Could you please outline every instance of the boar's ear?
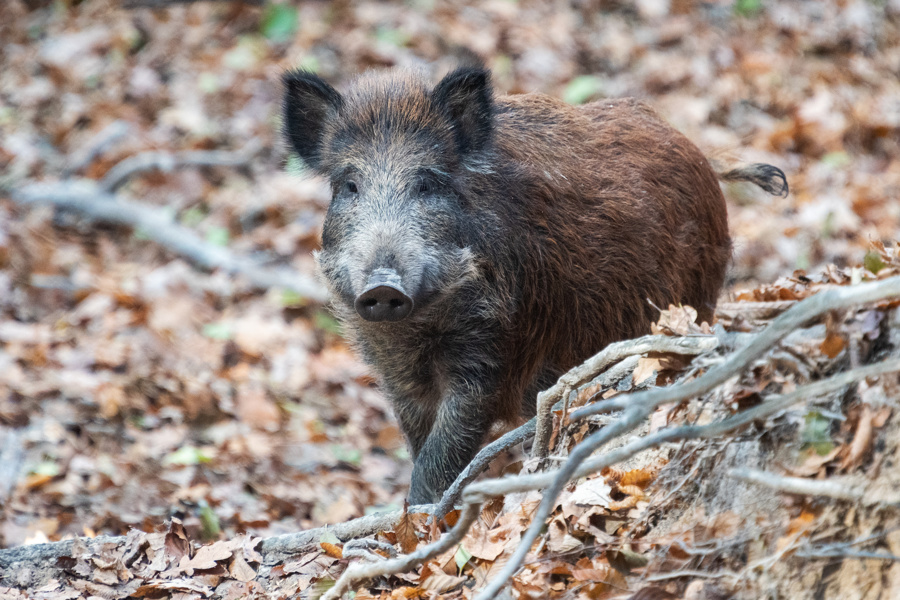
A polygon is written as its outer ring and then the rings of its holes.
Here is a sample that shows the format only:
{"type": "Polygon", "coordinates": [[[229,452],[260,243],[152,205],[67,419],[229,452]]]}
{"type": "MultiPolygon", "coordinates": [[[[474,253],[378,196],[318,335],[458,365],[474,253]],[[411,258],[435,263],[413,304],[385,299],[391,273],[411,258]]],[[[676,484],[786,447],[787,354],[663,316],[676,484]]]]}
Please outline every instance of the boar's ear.
{"type": "Polygon", "coordinates": [[[458,150],[462,157],[484,149],[490,140],[492,129],[493,104],[490,71],[481,67],[464,67],[451,72],[438,83],[432,93],[432,101],[445,112],[453,124],[458,150]]]}
{"type": "Polygon", "coordinates": [[[310,167],[317,170],[321,169],[321,145],[325,123],[336,116],[343,101],[341,95],[332,87],[318,76],[304,70],[292,70],[285,73],[282,78],[285,89],[283,108],[283,134],[291,146],[310,167]]]}

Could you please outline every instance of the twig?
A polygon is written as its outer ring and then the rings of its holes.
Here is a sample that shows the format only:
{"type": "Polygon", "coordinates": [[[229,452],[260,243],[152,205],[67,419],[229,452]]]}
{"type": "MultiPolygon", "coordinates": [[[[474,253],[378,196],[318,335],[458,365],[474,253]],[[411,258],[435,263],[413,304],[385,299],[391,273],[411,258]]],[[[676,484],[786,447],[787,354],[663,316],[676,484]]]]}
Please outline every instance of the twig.
{"type": "Polygon", "coordinates": [[[121,120],[116,120],[105,127],[85,144],[84,149],[76,155],[62,173],[63,177],[67,178],[81,171],[93,162],[95,158],[101,155],[114,145],[131,131],[131,127],[127,121],[121,120]]]}
{"type": "Polygon", "coordinates": [[[882,553],[850,550],[832,550],[830,551],[817,552],[815,551],[800,551],[795,553],[795,556],[806,558],[855,558],[869,560],[868,559],[894,561],[900,561],[900,556],[882,553]]]}
{"type": "Polygon", "coordinates": [[[772,488],[785,493],[812,496],[821,496],[841,500],[857,500],[863,497],[863,490],[856,486],[839,480],[815,480],[796,477],[781,476],[770,472],[746,468],[729,470],[728,476],[745,482],[772,488]]]}
{"type": "Polygon", "coordinates": [[[359,563],[353,564],[347,568],[331,589],[321,596],[321,600],[337,600],[357,582],[380,576],[408,570],[444,552],[460,542],[480,513],[480,507],[485,497],[474,497],[467,491],[464,497],[466,504],[456,525],[446,534],[434,543],[424,546],[409,554],[376,563],[359,563]]]}
{"type": "Polygon", "coordinates": [[[0,448],[0,505],[5,505],[15,487],[18,478],[18,474],[24,459],[24,450],[22,444],[22,437],[20,431],[14,428],[0,428],[0,433],[5,429],[3,444],[0,448]]]}
{"type": "MultiPolygon", "coordinates": [[[[861,378],[900,370],[900,360],[893,360],[843,373],[830,379],[805,386],[716,423],[703,426],[687,426],[662,430],[595,458],[578,468],[592,452],[607,442],[633,429],[660,404],[658,390],[632,395],[632,406],[623,413],[619,419],[587,438],[576,447],[563,467],[557,471],[536,475],[489,481],[474,484],[469,488],[487,495],[497,495],[547,487],[530,526],[523,536],[519,546],[498,576],[477,596],[476,600],[486,600],[494,597],[519,568],[555,504],[559,492],[570,479],[580,477],[628,459],[642,451],[666,442],[685,439],[717,437],[721,434],[778,411],[804,398],[836,389],[861,378]]],[[[665,402],[683,400],[691,396],[669,398],[665,402]]],[[[674,388],[683,390],[688,384],[674,388]]]]}
{"type": "Polygon", "coordinates": [[[645,578],[645,581],[652,582],[684,577],[704,578],[709,579],[727,578],[736,580],[740,578],[740,575],[731,571],[724,570],[713,573],[693,570],[681,570],[669,572],[653,574],[645,578]]]}
{"type": "Polygon", "coordinates": [[[826,312],[900,296],[900,276],[894,276],[880,281],[827,290],[802,301],[775,319],[748,344],[700,377],[684,384],[650,390],[636,394],[618,396],[574,411],[569,417],[572,421],[592,415],[624,409],[638,401],[655,406],[703,395],[743,370],[792,331],[826,312]]]}
{"type": "MultiPolygon", "coordinates": [[[[283,560],[285,556],[301,553],[317,545],[326,533],[333,535],[342,541],[348,541],[393,528],[402,514],[401,510],[368,515],[342,523],[330,525],[290,534],[279,535],[261,540],[259,548],[266,564],[274,564],[283,560]]],[[[0,549],[0,572],[16,565],[33,565],[49,561],[55,562],[59,557],[69,556],[76,541],[87,545],[92,548],[107,544],[122,545],[128,539],[124,536],[99,536],[94,538],[79,538],[70,540],[4,549],[0,549]]],[[[410,513],[431,513],[434,505],[421,505],[408,508],[410,513]]]]}
{"type": "Polygon", "coordinates": [[[99,189],[104,192],[112,193],[128,179],[139,173],[152,170],[160,170],[167,172],[180,168],[199,166],[214,166],[235,167],[248,165],[260,148],[259,141],[254,139],[239,151],[203,151],[163,152],[148,151],[132,156],[117,163],[98,183],[99,189]]]}
{"type": "MultiPolygon", "coordinates": [[[[262,540],[260,551],[265,557],[266,564],[272,564],[279,561],[283,556],[295,554],[305,551],[318,544],[324,534],[330,533],[342,541],[351,540],[374,534],[380,531],[392,529],[403,514],[402,510],[372,514],[345,522],[295,533],[280,535],[262,540]]],[[[409,506],[408,512],[412,514],[433,512],[434,505],[409,506]]]]}
{"type": "Polygon", "coordinates": [[[613,343],[580,365],[569,370],[549,389],[538,394],[537,403],[537,423],[532,455],[539,458],[545,458],[549,451],[549,440],[552,429],[552,406],[560,400],[565,398],[572,390],[594,378],[604,368],[629,356],[653,352],[669,352],[683,354],[701,354],[716,348],[718,340],[711,336],[682,337],[660,336],[645,336],[640,338],[613,343]]]}
{"type": "Polygon", "coordinates": [[[721,318],[732,319],[739,316],[749,319],[769,319],[782,313],[796,304],[797,300],[786,300],[782,301],[756,302],[741,302],[719,303],[716,307],[716,315],[721,318]]]}
{"type": "Polygon", "coordinates": [[[209,269],[218,268],[244,277],[257,289],[283,288],[291,290],[311,301],[323,303],[327,296],[325,289],[313,277],[288,269],[276,269],[263,267],[251,259],[235,254],[226,248],[207,243],[192,230],[174,222],[157,208],[123,200],[104,192],[93,182],[86,180],[78,180],[58,183],[35,183],[13,190],[10,197],[20,205],[48,204],[72,211],[88,219],[114,224],[125,225],[139,229],[153,240],[201,267],[209,269]]]}
{"type": "Polygon", "coordinates": [[[450,487],[445,491],[441,500],[436,506],[432,517],[437,521],[441,521],[450,511],[461,494],[462,489],[482,473],[496,456],[504,451],[525,441],[534,435],[536,418],[532,418],[525,424],[505,434],[483,448],[479,452],[459,475],[450,487]]]}

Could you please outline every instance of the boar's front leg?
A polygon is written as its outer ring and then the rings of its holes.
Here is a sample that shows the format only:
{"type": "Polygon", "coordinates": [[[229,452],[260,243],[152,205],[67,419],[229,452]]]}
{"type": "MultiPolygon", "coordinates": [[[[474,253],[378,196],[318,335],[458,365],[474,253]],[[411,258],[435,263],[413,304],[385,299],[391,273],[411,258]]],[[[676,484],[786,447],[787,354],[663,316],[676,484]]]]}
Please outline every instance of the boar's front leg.
{"type": "MultiPolygon", "coordinates": [[[[462,385],[446,394],[437,410],[430,432],[415,457],[408,502],[412,504],[430,503],[439,501],[443,493],[478,452],[488,431],[495,419],[492,408],[494,404],[490,398],[469,386],[462,385]]],[[[415,453],[415,437],[410,435],[410,442],[415,453]]]]}

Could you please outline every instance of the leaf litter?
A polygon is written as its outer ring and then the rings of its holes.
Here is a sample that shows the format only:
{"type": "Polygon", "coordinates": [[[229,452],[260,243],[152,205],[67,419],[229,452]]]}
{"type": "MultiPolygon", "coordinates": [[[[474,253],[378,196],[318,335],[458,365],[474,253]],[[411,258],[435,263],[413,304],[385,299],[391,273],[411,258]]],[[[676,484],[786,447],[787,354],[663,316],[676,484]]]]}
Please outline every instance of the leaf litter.
{"type": "MultiPolygon", "coordinates": [[[[900,274],[896,241],[900,236],[900,128],[897,2],[751,3],[638,2],[634,9],[615,3],[488,2],[460,4],[195,3],[157,8],[109,8],[100,2],[12,2],[0,24],[0,190],[0,457],[16,462],[18,475],[0,498],[0,538],[4,547],[88,535],[129,535],[125,544],[90,553],[78,542],[61,565],[67,579],[42,580],[39,573],[3,575],[0,597],[120,597],[239,598],[321,594],[346,566],[340,539],[324,540],[305,554],[267,566],[258,551],[258,539],[403,506],[410,462],[388,406],[326,312],[275,290],[263,295],[224,273],[200,273],[136,231],[87,225],[61,212],[19,209],[4,196],[6,186],[24,178],[55,179],[68,170],[97,180],[119,161],[143,151],[238,148],[251,138],[266,148],[247,169],[204,168],[144,173],[127,182],[120,193],[170,212],[210,241],[309,273],[328,188],[282,171],[287,158],[277,139],[278,73],[299,63],[340,84],[359,70],[431,61],[439,73],[472,49],[484,55],[502,92],[544,91],[576,103],[606,96],[642,96],[704,148],[785,167],[794,193],[786,199],[762,198],[737,185],[726,189],[735,248],[733,281],[717,323],[731,333],[755,333],[787,305],[822,290],[900,274]]],[[[837,550],[900,554],[896,512],[870,505],[855,506],[738,487],[723,472],[741,463],[814,480],[846,473],[897,482],[896,378],[882,376],[717,441],[692,442],[570,484],[524,568],[510,584],[515,595],[541,597],[754,597],[768,584],[787,597],[874,597],[900,587],[896,565],[835,558],[837,550]]],[[[657,426],[702,421],[896,351],[899,300],[828,316],[703,402],[660,410],[657,426]]],[[[470,597],[508,561],[540,498],[531,492],[486,510],[458,548],[410,573],[358,590],[357,598],[470,597]]],[[[640,357],[629,380],[589,395],[625,393],[635,386],[668,384],[705,366],[654,355],[640,357]]],[[[405,553],[443,534],[441,527],[418,514],[380,536],[405,553]]],[[[666,307],[653,331],[669,335],[709,334],[714,324],[696,324],[693,307],[666,307]]],[[[570,424],[558,457],[597,426],[570,424]]]]}

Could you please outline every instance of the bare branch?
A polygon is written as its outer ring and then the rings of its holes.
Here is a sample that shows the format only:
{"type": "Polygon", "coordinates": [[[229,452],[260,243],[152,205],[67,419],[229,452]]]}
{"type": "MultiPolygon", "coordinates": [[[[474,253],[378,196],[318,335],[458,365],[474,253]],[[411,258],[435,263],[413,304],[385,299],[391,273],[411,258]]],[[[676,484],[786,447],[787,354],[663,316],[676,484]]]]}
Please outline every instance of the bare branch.
{"type": "Polygon", "coordinates": [[[741,302],[719,303],[716,307],[716,315],[721,318],[733,319],[739,315],[747,319],[770,319],[782,313],[798,303],[796,300],[785,300],[783,301],[755,302],[741,302]]]}
{"type": "Polygon", "coordinates": [[[675,337],[674,336],[645,336],[640,338],[613,343],[583,363],[568,371],[549,389],[538,394],[537,405],[537,424],[532,455],[539,458],[545,458],[549,450],[549,440],[552,428],[551,410],[554,404],[567,396],[572,390],[589,381],[605,368],[629,356],[643,354],[649,352],[669,352],[683,354],[701,354],[715,348],[719,342],[715,337],[707,336],[675,337]]]}
{"type": "MultiPolygon", "coordinates": [[[[392,529],[403,514],[402,510],[372,514],[345,522],[294,533],[279,535],[262,540],[260,551],[264,556],[267,564],[274,564],[285,556],[308,551],[310,547],[317,546],[324,534],[330,533],[342,541],[352,540],[374,534],[378,532],[392,529]]],[[[434,505],[411,506],[408,510],[409,514],[432,513],[434,505]]]]}
{"type": "Polygon", "coordinates": [[[454,503],[458,500],[463,488],[480,475],[497,455],[525,441],[534,435],[536,418],[532,418],[525,424],[509,432],[483,448],[479,452],[459,475],[450,487],[445,491],[441,500],[436,506],[433,517],[439,522],[453,507],[454,503]]]}
{"type": "Polygon", "coordinates": [[[0,447],[0,507],[5,505],[15,487],[15,483],[18,479],[18,473],[22,466],[25,454],[21,434],[18,429],[3,427],[0,431],[4,433],[2,447],[0,447]]]}
{"type": "Polygon", "coordinates": [[[900,296],[900,275],[879,281],[827,290],[805,299],[775,319],[748,344],[699,378],[683,384],[615,397],[574,411],[569,417],[572,421],[589,416],[623,409],[638,402],[654,407],[703,395],[742,371],[792,331],[826,312],[900,296]]]}
{"type": "Polygon", "coordinates": [[[863,490],[858,487],[847,482],[835,479],[823,480],[816,480],[778,475],[770,472],[746,468],[729,470],[728,476],[742,481],[775,489],[779,491],[791,494],[814,496],[822,496],[840,500],[859,500],[863,495],[863,490]]]}
{"type": "Polygon", "coordinates": [[[353,564],[347,568],[331,589],[322,596],[320,600],[334,600],[339,598],[358,582],[368,580],[379,576],[392,574],[408,570],[444,552],[460,542],[480,513],[480,507],[485,497],[475,498],[467,493],[466,504],[456,525],[446,534],[434,543],[424,546],[409,554],[376,563],[359,563],[353,564]]]}
{"type": "Polygon", "coordinates": [[[235,254],[226,248],[209,244],[192,230],[174,222],[159,209],[133,202],[122,200],[102,191],[95,183],[87,180],[80,180],[57,183],[35,183],[12,191],[11,198],[17,203],[23,205],[48,204],[74,212],[87,219],[137,228],[158,243],[201,267],[209,269],[219,269],[245,277],[254,287],[261,289],[280,288],[292,290],[304,298],[316,302],[325,302],[327,295],[325,289],[313,277],[285,268],[278,269],[263,267],[251,259],[235,254]]]}
{"type": "Polygon", "coordinates": [[[105,127],[85,144],[83,148],[70,162],[63,172],[63,177],[66,178],[85,169],[99,156],[116,144],[131,131],[131,125],[125,120],[116,120],[105,127]]]}
{"type": "MultiPolygon", "coordinates": [[[[274,564],[283,560],[287,556],[301,553],[317,546],[326,533],[333,535],[342,541],[348,541],[374,534],[380,531],[392,529],[402,515],[401,510],[391,512],[372,514],[345,522],[289,534],[280,535],[261,540],[259,550],[266,564],[274,564]]],[[[107,544],[124,544],[127,538],[123,536],[99,536],[94,538],[83,538],[4,549],[0,549],[0,569],[10,569],[14,565],[34,565],[46,562],[55,562],[57,558],[71,555],[73,544],[79,541],[92,548],[107,544]]],[[[409,506],[408,513],[413,514],[433,512],[434,505],[409,506]]]]}
{"type": "MultiPolygon", "coordinates": [[[[633,429],[656,408],[657,403],[638,400],[615,421],[587,438],[575,447],[566,463],[558,471],[483,482],[469,486],[471,490],[487,496],[547,488],[530,526],[523,536],[519,546],[498,576],[478,595],[476,600],[486,600],[494,597],[506,583],[519,569],[532,545],[540,533],[547,518],[555,505],[558,494],[570,479],[583,476],[628,459],[644,450],[675,440],[717,437],[726,432],[783,409],[803,399],[837,389],[862,378],[900,370],[900,359],[847,371],[832,378],[802,387],[789,394],[779,396],[727,419],[704,426],[686,426],[662,430],[595,458],[578,468],[592,452],[614,438],[633,429]]],[[[631,396],[650,396],[654,391],[631,396]]],[[[674,389],[689,387],[684,385],[674,389]]]]}
{"type": "Polygon", "coordinates": [[[152,170],[160,170],[166,172],[179,168],[202,166],[214,166],[237,167],[249,164],[260,148],[260,142],[254,139],[239,151],[205,151],[159,152],[149,151],[132,156],[117,163],[103,178],[98,184],[100,191],[111,193],[133,176],[139,173],[152,170]]]}

